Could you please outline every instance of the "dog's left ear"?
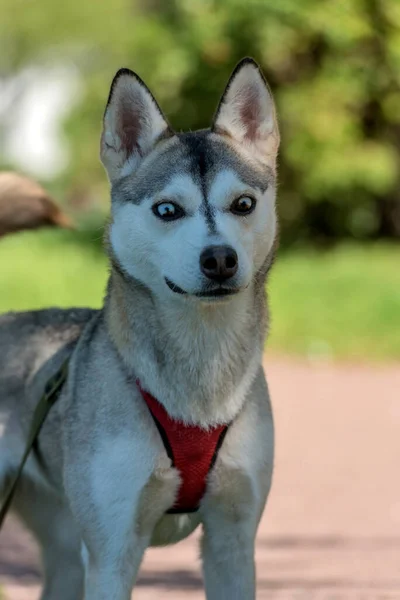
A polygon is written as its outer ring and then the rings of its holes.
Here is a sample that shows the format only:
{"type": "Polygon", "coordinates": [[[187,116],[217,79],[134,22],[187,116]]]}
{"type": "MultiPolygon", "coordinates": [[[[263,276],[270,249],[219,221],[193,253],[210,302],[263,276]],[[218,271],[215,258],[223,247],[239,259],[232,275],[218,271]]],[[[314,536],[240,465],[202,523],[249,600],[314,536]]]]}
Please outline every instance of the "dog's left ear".
{"type": "Polygon", "coordinates": [[[172,131],[150,91],[141,79],[134,73],[128,69],[119,69],[113,80],[104,116],[100,156],[111,182],[122,175],[135,170],[141,161],[154,147],[160,139],[174,135],[172,131]]]}
{"type": "Polygon", "coordinates": [[[218,107],[212,126],[212,131],[232,138],[253,154],[258,160],[265,162],[275,158],[279,147],[279,133],[274,103],[272,95],[257,63],[252,58],[245,58],[237,66],[232,74],[218,107]]]}

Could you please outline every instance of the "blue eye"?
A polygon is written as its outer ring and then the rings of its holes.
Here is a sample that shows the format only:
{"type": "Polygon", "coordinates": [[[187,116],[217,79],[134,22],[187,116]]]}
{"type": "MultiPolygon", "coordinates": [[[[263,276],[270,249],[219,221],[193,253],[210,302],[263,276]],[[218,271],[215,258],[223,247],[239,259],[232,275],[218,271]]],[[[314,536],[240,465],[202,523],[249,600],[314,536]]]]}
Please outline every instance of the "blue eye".
{"type": "Polygon", "coordinates": [[[254,209],[256,205],[256,201],[254,198],[247,196],[242,196],[235,200],[231,205],[230,209],[233,214],[240,215],[246,215],[251,213],[254,209]]]}
{"type": "Polygon", "coordinates": [[[171,221],[176,220],[184,216],[184,210],[178,205],[173,202],[165,201],[153,205],[152,210],[155,215],[159,218],[164,221],[171,221]]]}

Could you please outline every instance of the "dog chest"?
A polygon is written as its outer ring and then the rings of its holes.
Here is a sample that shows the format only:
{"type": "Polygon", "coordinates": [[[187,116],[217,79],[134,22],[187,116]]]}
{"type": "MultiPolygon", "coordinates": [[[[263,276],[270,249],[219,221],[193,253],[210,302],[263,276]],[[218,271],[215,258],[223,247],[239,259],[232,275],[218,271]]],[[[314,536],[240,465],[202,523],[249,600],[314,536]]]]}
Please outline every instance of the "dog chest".
{"type": "Polygon", "coordinates": [[[188,425],[180,421],[172,419],[161,404],[150,394],[140,388],[142,396],[148,407],[157,427],[173,467],[178,471],[180,478],[177,496],[174,503],[168,510],[168,514],[185,514],[196,512],[205,493],[208,476],[214,465],[228,429],[228,425],[221,425],[206,429],[193,425],[188,425]]]}

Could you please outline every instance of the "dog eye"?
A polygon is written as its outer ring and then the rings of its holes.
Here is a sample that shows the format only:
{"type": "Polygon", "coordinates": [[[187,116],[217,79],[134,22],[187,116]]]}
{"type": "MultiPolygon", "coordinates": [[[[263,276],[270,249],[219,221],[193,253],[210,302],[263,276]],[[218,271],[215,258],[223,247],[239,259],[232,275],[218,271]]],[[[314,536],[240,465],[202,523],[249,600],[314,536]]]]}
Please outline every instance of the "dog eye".
{"type": "Polygon", "coordinates": [[[154,214],[159,218],[165,221],[170,221],[178,219],[184,216],[184,212],[182,208],[178,205],[172,202],[167,201],[163,201],[154,205],[152,208],[154,214]]]}
{"type": "Polygon", "coordinates": [[[233,214],[242,215],[247,215],[251,213],[254,209],[256,205],[256,201],[254,198],[247,196],[242,196],[235,200],[231,205],[230,210],[233,214]]]}

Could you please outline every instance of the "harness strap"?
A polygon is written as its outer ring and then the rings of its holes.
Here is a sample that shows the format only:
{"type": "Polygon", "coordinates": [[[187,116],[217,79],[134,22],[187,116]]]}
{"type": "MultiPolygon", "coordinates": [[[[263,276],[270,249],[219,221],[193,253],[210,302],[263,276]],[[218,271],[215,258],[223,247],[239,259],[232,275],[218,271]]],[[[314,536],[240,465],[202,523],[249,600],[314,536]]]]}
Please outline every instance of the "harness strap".
{"type": "Polygon", "coordinates": [[[188,425],[181,421],[173,419],[167,412],[163,405],[147,391],[143,390],[138,380],[137,385],[158,429],[166,451],[173,465],[180,474],[180,484],[174,505],[166,512],[170,514],[184,514],[196,512],[206,491],[208,478],[215,462],[230,424],[223,424],[205,429],[196,425],[188,425]]]}
{"type": "MultiPolygon", "coordinates": [[[[139,382],[137,382],[148,407],[157,425],[167,451],[183,478],[176,505],[167,512],[174,513],[184,513],[196,511],[206,488],[206,479],[214,464],[218,453],[230,424],[223,425],[207,430],[192,426],[188,426],[172,420],[160,404],[149,394],[140,388],[139,382]],[[169,436],[165,435],[167,429],[169,436]]],[[[69,356],[53,377],[48,380],[43,393],[34,411],[25,449],[18,468],[7,489],[3,502],[0,506],[0,531],[14,496],[26,462],[33,447],[37,441],[40,431],[49,412],[57,400],[68,375],[69,356]]]]}
{"type": "Polygon", "coordinates": [[[24,467],[33,446],[37,439],[43,424],[50,410],[58,398],[62,387],[67,378],[68,370],[69,356],[57,372],[47,383],[43,394],[37,405],[33,414],[31,425],[25,450],[18,468],[8,487],[2,504],[0,507],[0,531],[2,527],[14,496],[24,467]]]}

